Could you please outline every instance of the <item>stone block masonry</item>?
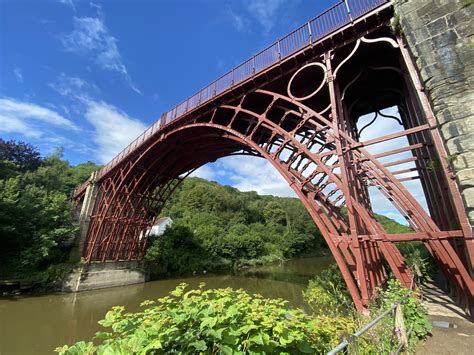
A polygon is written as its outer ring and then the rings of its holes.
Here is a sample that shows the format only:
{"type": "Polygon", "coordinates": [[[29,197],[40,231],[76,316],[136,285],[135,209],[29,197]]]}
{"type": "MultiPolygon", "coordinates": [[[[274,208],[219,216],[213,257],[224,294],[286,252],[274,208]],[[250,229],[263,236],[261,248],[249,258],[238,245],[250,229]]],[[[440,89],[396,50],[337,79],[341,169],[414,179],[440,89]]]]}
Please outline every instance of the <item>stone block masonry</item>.
{"type": "Polygon", "coordinates": [[[395,12],[399,20],[400,28],[406,39],[413,55],[427,93],[431,101],[433,110],[440,127],[441,132],[457,181],[471,225],[474,226],[474,45],[474,0],[397,0],[395,4],[395,12]]]}

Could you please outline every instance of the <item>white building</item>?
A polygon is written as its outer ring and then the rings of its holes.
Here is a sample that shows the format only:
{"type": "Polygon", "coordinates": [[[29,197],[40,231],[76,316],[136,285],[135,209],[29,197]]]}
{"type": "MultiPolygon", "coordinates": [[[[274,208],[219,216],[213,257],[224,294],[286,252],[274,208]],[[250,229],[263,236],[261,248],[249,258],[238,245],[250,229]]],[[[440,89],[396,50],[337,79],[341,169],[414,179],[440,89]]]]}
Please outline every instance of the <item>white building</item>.
{"type": "Polygon", "coordinates": [[[151,228],[149,232],[150,237],[151,236],[158,236],[162,235],[168,226],[172,224],[173,220],[169,217],[160,217],[151,228]]]}

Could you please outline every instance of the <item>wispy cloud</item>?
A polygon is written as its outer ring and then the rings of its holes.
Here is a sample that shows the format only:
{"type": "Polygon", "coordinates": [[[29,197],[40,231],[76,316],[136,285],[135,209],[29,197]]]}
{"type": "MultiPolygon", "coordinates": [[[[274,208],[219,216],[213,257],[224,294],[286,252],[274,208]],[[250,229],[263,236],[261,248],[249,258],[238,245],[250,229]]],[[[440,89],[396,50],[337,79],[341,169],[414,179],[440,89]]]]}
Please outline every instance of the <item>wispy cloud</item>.
{"type": "Polygon", "coordinates": [[[101,101],[85,100],[86,108],[85,117],[91,123],[94,128],[93,138],[94,142],[97,146],[97,156],[101,163],[105,163],[109,161],[113,158],[135,138],[145,130],[146,126],[140,121],[130,117],[125,113],[114,106],[101,101]]]}
{"type": "Polygon", "coordinates": [[[275,23],[275,19],[278,19],[277,13],[282,5],[285,3],[285,0],[248,0],[245,2],[245,6],[250,15],[267,31],[271,29],[275,23]]]}
{"type": "Polygon", "coordinates": [[[15,67],[13,71],[16,78],[19,83],[23,83],[24,81],[22,73],[22,71],[19,67],[15,67]]]}
{"type": "Polygon", "coordinates": [[[71,33],[62,37],[61,40],[63,45],[66,50],[78,54],[92,57],[97,65],[106,70],[116,72],[123,76],[130,88],[141,95],[141,92],[133,82],[128,72],[126,67],[123,63],[121,55],[119,51],[116,38],[111,35],[102,17],[74,17],[74,28],[71,33]]]}
{"type": "Polygon", "coordinates": [[[256,22],[265,32],[269,32],[275,24],[276,20],[280,18],[278,15],[282,6],[286,2],[288,5],[290,2],[283,0],[246,0],[239,6],[235,5],[231,7],[229,4],[223,12],[223,15],[232,26],[240,33],[248,33],[252,32],[252,23],[256,22]]]}
{"type": "Polygon", "coordinates": [[[244,16],[240,15],[233,10],[230,6],[228,6],[226,12],[226,14],[230,20],[233,26],[238,32],[243,33],[250,32],[250,27],[248,21],[244,16]]]}
{"type": "Polygon", "coordinates": [[[61,95],[67,97],[73,97],[78,98],[88,96],[91,94],[100,94],[100,89],[95,85],[87,82],[81,78],[76,76],[69,76],[64,73],[60,73],[56,81],[47,85],[53,89],[61,95]]]}
{"type": "Polygon", "coordinates": [[[76,11],[76,6],[75,8],[74,0],[58,0],[58,2],[65,5],[69,7],[73,10],[76,11]]]}
{"type": "Polygon", "coordinates": [[[78,131],[79,129],[74,123],[60,114],[53,110],[36,104],[21,101],[11,98],[0,98],[0,131],[8,133],[18,133],[30,137],[38,138],[43,136],[44,130],[53,127],[68,130],[78,131]]]}
{"type": "Polygon", "coordinates": [[[215,180],[217,175],[213,168],[209,165],[204,165],[199,168],[189,175],[195,177],[199,177],[210,181],[215,180]]]}
{"type": "Polygon", "coordinates": [[[101,163],[105,163],[109,161],[114,157],[135,138],[145,130],[146,126],[139,120],[131,117],[118,108],[97,98],[100,93],[100,89],[96,86],[77,76],[69,76],[62,72],[54,82],[47,85],[53,89],[61,95],[71,100],[74,106],[74,110],[86,118],[88,122],[92,125],[93,129],[88,131],[87,134],[92,140],[91,146],[96,157],[101,163]]]}

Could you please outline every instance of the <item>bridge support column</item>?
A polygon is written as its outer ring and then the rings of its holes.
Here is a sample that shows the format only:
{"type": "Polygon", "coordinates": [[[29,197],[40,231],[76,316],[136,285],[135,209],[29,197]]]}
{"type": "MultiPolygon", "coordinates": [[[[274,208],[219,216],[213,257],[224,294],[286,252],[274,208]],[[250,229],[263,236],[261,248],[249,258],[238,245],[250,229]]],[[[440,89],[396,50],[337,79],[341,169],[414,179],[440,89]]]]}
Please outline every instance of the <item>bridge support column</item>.
{"type": "Polygon", "coordinates": [[[82,203],[77,207],[80,208],[79,219],[79,232],[70,255],[70,261],[79,264],[63,281],[62,288],[62,292],[75,292],[142,283],[146,281],[146,275],[145,270],[141,261],[119,261],[88,263],[83,262],[84,249],[91,218],[96,209],[96,205],[101,196],[100,188],[96,181],[97,176],[97,172],[93,172],[90,179],[90,183],[87,187],[82,203]]]}
{"type": "Polygon", "coordinates": [[[472,46],[470,40],[474,7],[470,4],[463,5],[455,1],[450,2],[417,0],[406,2],[400,2],[394,5],[408,49],[413,59],[413,67],[416,67],[417,87],[433,121],[429,124],[438,125],[440,134],[440,147],[443,152],[443,158],[440,163],[448,166],[454,173],[450,181],[456,191],[454,192],[457,212],[461,216],[460,227],[469,237],[464,239],[464,245],[453,245],[458,248],[464,247],[466,255],[466,265],[474,279],[474,240],[472,236],[474,232],[474,115],[472,100],[474,93],[470,79],[474,71],[471,58],[472,54],[472,46]]]}
{"type": "Polygon", "coordinates": [[[98,195],[99,189],[96,183],[97,172],[96,171],[91,174],[90,183],[87,187],[84,198],[82,204],[78,206],[78,210],[80,207],[79,220],[79,228],[78,235],[75,242],[70,254],[70,262],[79,262],[83,255],[84,247],[90,222],[90,219],[95,207],[96,201],[98,195]]]}

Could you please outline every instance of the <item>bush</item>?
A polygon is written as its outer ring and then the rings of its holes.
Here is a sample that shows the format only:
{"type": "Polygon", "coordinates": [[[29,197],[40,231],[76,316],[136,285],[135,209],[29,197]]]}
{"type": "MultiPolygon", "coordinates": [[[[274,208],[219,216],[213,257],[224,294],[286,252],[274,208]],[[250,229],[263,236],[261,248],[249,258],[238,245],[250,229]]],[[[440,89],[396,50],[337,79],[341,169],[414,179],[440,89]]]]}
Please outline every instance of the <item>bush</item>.
{"type": "MultiPolygon", "coordinates": [[[[370,317],[362,316],[356,312],[342,276],[336,264],[332,264],[318,276],[311,280],[303,294],[305,300],[314,314],[319,315],[319,319],[324,315],[328,315],[331,320],[342,320],[356,325],[360,328],[382,313],[393,305],[401,302],[406,330],[412,329],[410,336],[409,346],[413,347],[420,339],[425,339],[431,330],[431,325],[426,317],[426,311],[420,300],[418,291],[413,291],[403,288],[398,280],[390,279],[387,283],[386,288],[377,290],[377,297],[369,304],[370,317]]],[[[393,317],[387,316],[376,325],[365,333],[358,341],[358,345],[362,353],[388,353],[397,349],[399,345],[398,339],[395,335],[393,317]]]]}
{"type": "Polygon", "coordinates": [[[166,297],[159,299],[158,302],[146,301],[142,303],[143,311],[135,313],[125,313],[124,306],[113,307],[99,323],[110,330],[105,332],[98,332],[93,342],[79,342],[70,347],[66,345],[55,350],[61,354],[94,353],[107,354],[152,353],[157,354],[180,353],[224,354],[241,353],[325,353],[338,343],[340,335],[344,332],[353,332],[355,323],[347,323],[345,319],[330,319],[326,317],[316,319],[312,319],[299,310],[288,307],[287,302],[280,299],[266,299],[258,295],[251,296],[242,290],[223,289],[203,290],[204,283],[197,289],[185,292],[186,284],[181,284],[166,297]]]}
{"type": "Polygon", "coordinates": [[[372,306],[379,309],[387,309],[393,304],[403,301],[402,307],[404,319],[407,330],[413,327],[412,334],[412,340],[424,339],[431,331],[432,327],[426,316],[426,310],[421,302],[419,292],[418,290],[414,291],[404,288],[399,281],[395,279],[392,279],[388,281],[386,290],[379,289],[377,298],[372,306]]]}
{"type": "Polygon", "coordinates": [[[346,284],[338,267],[334,262],[312,280],[310,280],[307,288],[303,293],[303,297],[313,312],[313,313],[323,315],[323,314],[336,316],[339,315],[348,315],[354,312],[354,308],[352,299],[347,289],[346,284]]]}
{"type": "Polygon", "coordinates": [[[403,243],[399,243],[397,246],[402,254],[405,258],[406,263],[411,269],[414,272],[417,282],[423,284],[432,280],[437,268],[434,258],[432,256],[421,242],[405,242],[403,243]]]}
{"type": "Polygon", "coordinates": [[[173,223],[173,225],[167,228],[163,234],[154,238],[149,244],[144,259],[150,267],[151,265],[154,272],[160,271],[169,274],[184,274],[188,272],[195,272],[207,269],[213,265],[214,258],[208,254],[201,246],[197,240],[193,232],[185,225],[177,223],[173,223]]]}

